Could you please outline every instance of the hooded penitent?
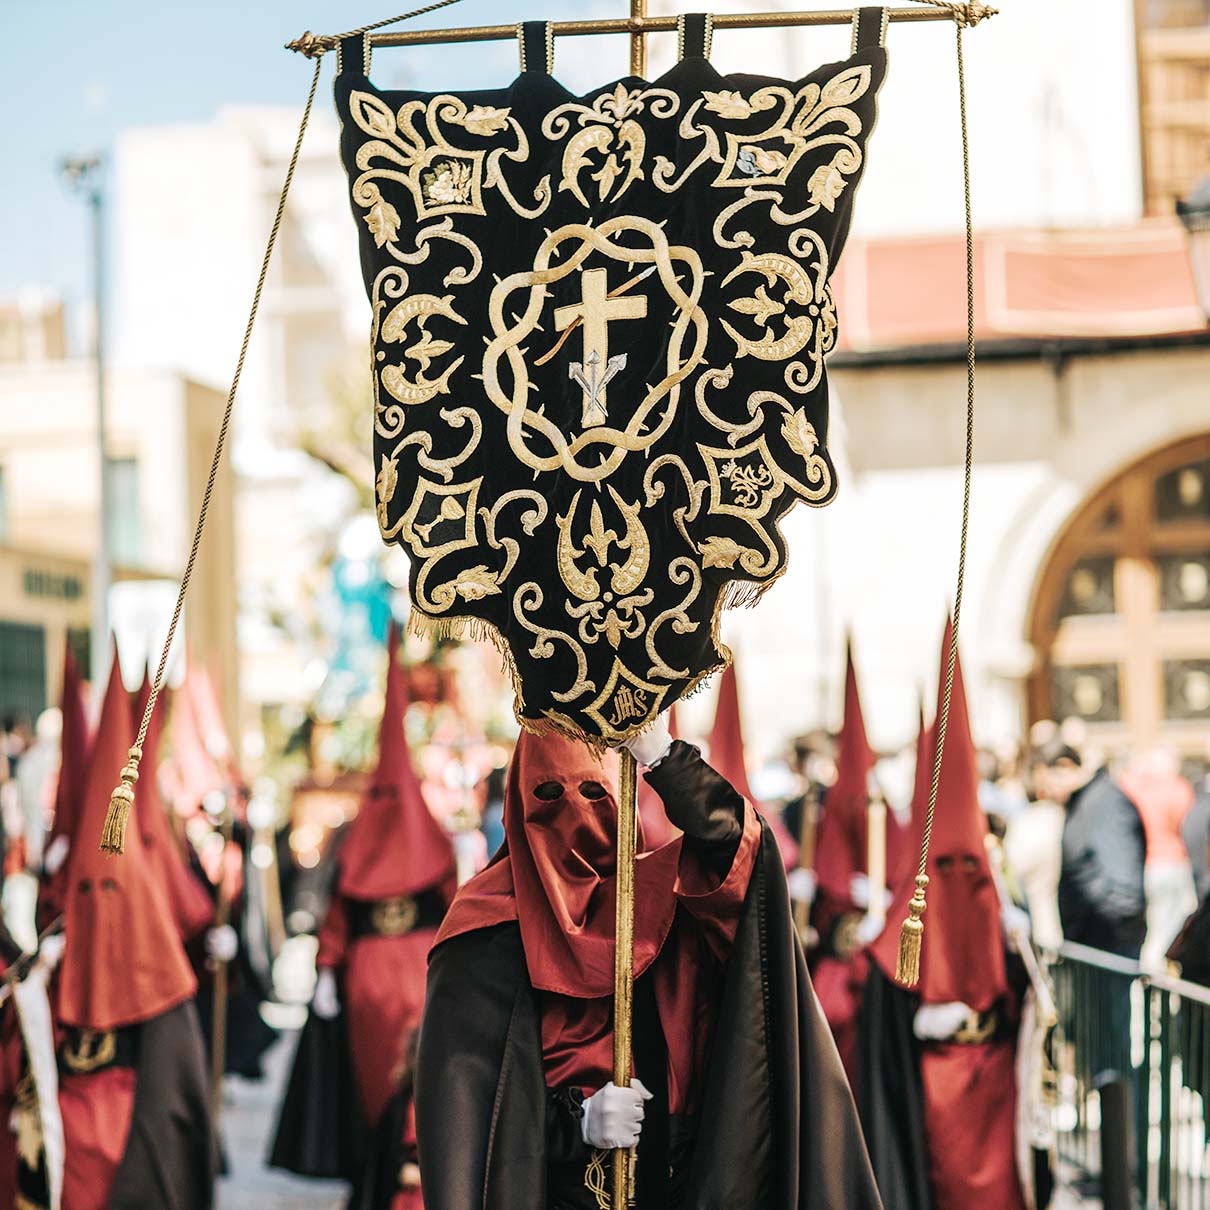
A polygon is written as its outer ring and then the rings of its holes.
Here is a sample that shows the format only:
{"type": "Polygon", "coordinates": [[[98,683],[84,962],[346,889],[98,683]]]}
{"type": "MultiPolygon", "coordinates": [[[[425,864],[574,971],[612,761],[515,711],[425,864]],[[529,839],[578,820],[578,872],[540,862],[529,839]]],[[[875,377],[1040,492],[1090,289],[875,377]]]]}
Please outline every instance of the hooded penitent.
{"type": "Polygon", "coordinates": [[[426,805],[418,777],[412,765],[404,730],[408,703],[403,671],[398,663],[399,631],[392,625],[388,645],[388,667],[383,714],[380,729],[378,763],[355,820],[340,849],[339,894],[364,901],[409,895],[448,882],[455,875],[455,860],[451,841],[426,805]]]}
{"type": "Polygon", "coordinates": [[[708,741],[710,763],[729,783],[767,819],[778,843],[786,868],[790,869],[797,860],[798,852],[797,846],[779,814],[766,811],[751,791],[746,770],[745,751],[736,669],[734,661],[724,669],[720,679],[715,717],[708,741]]]}
{"type": "MultiPolygon", "coordinates": [[[[652,1210],[678,1204],[788,1210],[801,1204],[861,1208],[876,1204],[839,1062],[811,990],[792,926],[777,844],[749,805],[688,745],[678,742],[648,777],[683,836],[637,858],[633,1068],[652,1094],[638,1148],[637,1206],[652,1210]]],[[[433,950],[416,1080],[417,1123],[427,1205],[433,1210],[521,1210],[556,1204],[580,1205],[594,1160],[582,1142],[579,1116],[560,1108],[608,1082],[612,1069],[616,791],[614,758],[596,759],[588,749],[558,736],[521,735],[509,772],[505,804],[506,844],[493,864],[461,888],[433,950]]]]}
{"type": "MultiPolygon", "coordinates": [[[[530,981],[536,989],[586,999],[613,995],[613,941],[616,898],[617,759],[613,753],[598,761],[585,745],[553,734],[539,738],[522,731],[510,764],[504,805],[505,855],[467,884],[455,902],[439,934],[439,943],[458,934],[511,920],[519,921],[530,981]]],[[[673,888],[680,845],[675,843],[641,854],[636,863],[635,902],[642,905],[635,918],[635,974],[640,976],[655,961],[671,926],[676,904],[673,888]]]]}
{"type": "MultiPolygon", "coordinates": [[[[134,814],[143,846],[166,894],[183,941],[188,942],[199,935],[214,922],[214,905],[199,879],[190,869],[185,855],[171,828],[158,785],[159,766],[158,755],[167,700],[165,694],[160,694],[152,714],[143,746],[144,755],[140,768],[141,775],[135,787],[134,814]]],[[[136,701],[134,720],[136,730],[141,721],[151,689],[150,676],[146,674],[136,701]]]]}
{"type": "MultiPolygon", "coordinates": [[[[868,741],[850,644],[846,651],[846,667],[843,724],[838,738],[836,780],[826,793],[824,816],[820,823],[816,852],[816,871],[819,894],[831,902],[832,910],[843,910],[852,906],[851,883],[853,876],[867,872],[869,776],[878,758],[868,741]]],[[[893,871],[899,845],[899,828],[894,816],[887,815],[887,870],[893,871]]]]}
{"type": "MultiPolygon", "coordinates": [[[[811,919],[820,940],[820,948],[812,966],[816,989],[851,1082],[856,1080],[856,1021],[861,988],[868,973],[864,956],[857,952],[856,925],[865,907],[854,902],[850,886],[855,875],[868,872],[868,778],[877,758],[868,741],[850,644],[847,648],[843,723],[838,740],[836,780],[826,793],[824,814],[819,826],[815,865],[818,888],[811,919]]],[[[893,814],[886,815],[887,869],[893,871],[900,830],[893,814]]]]}
{"type": "MultiPolygon", "coordinates": [[[[1015,1037],[1018,1006],[1008,982],[998,899],[985,848],[986,822],[978,801],[978,774],[960,662],[955,661],[951,702],[940,773],[933,834],[928,857],[928,904],[919,983],[909,994],[887,986],[895,975],[899,928],[914,888],[915,862],[907,859],[919,850],[925,823],[925,809],[915,809],[906,853],[885,930],[868,950],[879,972],[871,976],[863,1028],[863,1082],[875,1091],[866,1097],[867,1133],[885,1201],[908,1210],[936,1210],[981,1205],[1016,1210],[1023,1204],[1015,1163],[1015,1037]],[[914,1043],[910,1018],[920,1006],[964,1003],[975,1015],[950,1039],[914,1043]],[[915,1195],[903,1174],[918,1165],[920,1140],[907,1142],[907,1123],[922,1120],[928,1175],[917,1169],[915,1195]],[[913,1070],[913,1077],[900,1079],[893,1094],[888,1072],[913,1070]],[[909,1054],[889,1054],[892,1045],[909,1054]]],[[[938,709],[940,715],[951,629],[948,624],[943,644],[938,709]]]]}
{"type": "Polygon", "coordinates": [[[429,810],[411,760],[404,729],[408,703],[405,674],[398,660],[400,632],[392,625],[388,641],[388,659],[378,761],[356,817],[339,849],[336,889],[319,933],[318,966],[337,977],[342,1015],[327,1021],[312,1013],[301,1037],[270,1160],[273,1165],[313,1177],[354,1177],[363,1157],[365,1127],[387,1127],[382,1111],[395,1103],[401,1085],[411,1087],[410,1057],[424,1002],[427,955],[455,888],[455,858],[451,841],[429,810]]]}
{"type": "Polygon", "coordinates": [[[98,847],[116,769],[122,769],[133,739],[129,704],[115,658],[92,750],[86,787],[68,863],[65,918],[66,946],[59,972],[57,1009],[63,1024],[101,1031],[146,1021],[191,998],[196,985],[183,951],[170,905],[150,862],[138,828],[130,830],[125,857],[115,858],[101,853],[98,847]]]}
{"type": "Polygon", "coordinates": [[[183,951],[175,918],[137,827],[128,828],[124,857],[101,854],[98,846],[116,770],[124,766],[132,739],[131,710],[115,657],[93,746],[86,786],[66,868],[65,949],[57,974],[56,1020],[62,1029],[60,1103],[66,1140],[63,1205],[81,1210],[103,1210],[107,1207],[162,1204],[197,1210],[210,1205],[211,1133],[197,1025],[191,1001],[196,985],[183,951]]]}
{"type": "MultiPolygon", "coordinates": [[[[87,778],[90,742],[87,715],[80,674],[69,643],[66,647],[61,704],[62,722],[60,767],[55,797],[54,814],[44,854],[57,837],[71,838],[87,778]]],[[[48,875],[39,888],[38,905],[38,926],[41,931],[62,911],[66,881],[66,868],[65,864],[53,875],[48,875]]]]}
{"type": "MultiPolygon", "coordinates": [[[[986,852],[987,823],[978,801],[978,773],[960,661],[955,661],[952,693],[928,865],[926,937],[922,950],[920,980],[916,990],[924,1004],[961,1001],[977,1011],[984,1011],[1002,997],[1007,989],[999,904],[986,852]]],[[[870,948],[871,956],[889,978],[895,973],[899,929],[889,926],[870,948]]],[[[909,863],[895,890],[887,920],[893,925],[907,917],[907,905],[914,888],[915,863],[909,863]]],[[[925,811],[915,811],[907,847],[909,854],[918,854],[925,824],[925,811]]],[[[943,651],[937,718],[940,713],[950,632],[948,624],[943,651]]]]}

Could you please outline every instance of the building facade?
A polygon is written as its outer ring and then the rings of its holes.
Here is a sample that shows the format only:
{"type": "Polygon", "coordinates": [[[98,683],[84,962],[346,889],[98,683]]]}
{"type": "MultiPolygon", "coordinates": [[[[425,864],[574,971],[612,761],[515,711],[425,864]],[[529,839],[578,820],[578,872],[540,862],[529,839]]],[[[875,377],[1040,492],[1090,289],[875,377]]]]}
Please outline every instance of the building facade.
{"type": "MultiPolygon", "coordinates": [[[[0,364],[0,399],[4,402],[0,441],[0,713],[34,718],[43,707],[57,703],[65,642],[72,642],[87,670],[91,622],[92,560],[100,535],[95,381],[93,364],[62,357],[61,309],[51,302],[45,323],[22,317],[23,330],[53,333],[0,364]]],[[[209,388],[165,370],[114,369],[107,377],[107,437],[112,504],[108,536],[114,577],[109,606],[129,678],[166,630],[167,611],[142,608],[141,601],[171,599],[181,572],[221,416],[222,398],[209,388]]],[[[224,706],[234,719],[238,690],[231,480],[225,468],[220,474],[197,566],[197,591],[185,616],[185,637],[196,657],[215,669],[228,689],[224,706]]],[[[0,342],[18,349],[12,335],[0,342]]]]}

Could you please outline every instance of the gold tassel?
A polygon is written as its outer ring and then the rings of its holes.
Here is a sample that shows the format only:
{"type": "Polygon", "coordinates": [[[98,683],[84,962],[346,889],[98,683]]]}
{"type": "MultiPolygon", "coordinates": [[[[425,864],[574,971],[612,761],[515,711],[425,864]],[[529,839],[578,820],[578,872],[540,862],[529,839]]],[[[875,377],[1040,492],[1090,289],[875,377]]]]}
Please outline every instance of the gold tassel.
{"type": "Polygon", "coordinates": [[[137,745],[129,749],[128,763],[121,771],[119,783],[112,792],[101,837],[100,848],[102,852],[119,855],[124,852],[126,830],[134,799],[134,786],[139,776],[138,766],[143,752],[137,745]]]}
{"type": "Polygon", "coordinates": [[[895,978],[902,986],[913,987],[918,983],[920,976],[920,961],[924,926],[921,918],[926,906],[925,892],[929,882],[928,875],[919,874],[915,878],[916,888],[908,906],[910,912],[901,927],[895,978]]]}

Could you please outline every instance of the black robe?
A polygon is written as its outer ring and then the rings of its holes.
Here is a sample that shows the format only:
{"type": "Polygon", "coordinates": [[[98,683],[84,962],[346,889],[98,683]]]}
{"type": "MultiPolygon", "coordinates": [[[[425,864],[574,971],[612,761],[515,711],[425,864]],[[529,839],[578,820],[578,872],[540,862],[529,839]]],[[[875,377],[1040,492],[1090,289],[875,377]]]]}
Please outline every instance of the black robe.
{"type": "Polygon", "coordinates": [[[187,1002],[139,1026],[133,1115],[126,1148],[114,1180],[109,1206],[113,1210],[208,1210],[213,1204],[213,1185],[217,1164],[217,1149],[211,1120],[209,1077],[194,1004],[187,1002]]]}
{"type": "Polygon", "coordinates": [[[366,1146],[367,1127],[354,1079],[343,1010],[336,1017],[326,1020],[311,1012],[301,1032],[287,1088],[281,1106],[278,1125],[267,1162],[271,1166],[311,1178],[355,1180],[362,1168],[366,1146]]]}
{"type": "MultiPolygon", "coordinates": [[[[776,841],[762,823],[762,839],[720,993],[718,1017],[682,1207],[689,1210],[882,1210],[849,1088],[834,1045],[812,989],[792,923],[788,893],[776,841]]],[[[542,1210],[546,1205],[548,1131],[534,1127],[548,1116],[537,1001],[528,977],[518,925],[506,924],[453,937],[432,952],[416,1074],[416,1121],[426,1210],[542,1210]]],[[[649,1112],[644,1140],[654,1123],[649,1112]]]]}
{"type": "Polygon", "coordinates": [[[895,1210],[932,1210],[924,1123],[924,1098],[920,1071],[919,1044],[911,1028],[920,997],[887,979],[878,966],[872,962],[863,997],[858,1042],[860,1082],[857,1098],[871,1160],[885,1204],[895,1210]]]}

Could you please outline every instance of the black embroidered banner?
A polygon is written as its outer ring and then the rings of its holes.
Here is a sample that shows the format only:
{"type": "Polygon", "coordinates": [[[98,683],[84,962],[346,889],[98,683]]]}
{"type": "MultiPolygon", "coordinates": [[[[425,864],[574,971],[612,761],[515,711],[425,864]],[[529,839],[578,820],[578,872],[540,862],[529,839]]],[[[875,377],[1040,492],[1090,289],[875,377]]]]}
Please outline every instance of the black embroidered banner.
{"type": "Polygon", "coordinates": [[[721,76],[703,57],[687,57],[654,83],[625,78],[577,99],[549,76],[548,37],[527,26],[523,73],[506,89],[458,94],[381,91],[367,80],[364,40],[343,44],[336,96],[366,285],[373,307],[374,446],[378,518],[384,539],[407,549],[415,616],[442,625],[472,620],[495,639],[511,663],[520,721],[611,742],[633,733],[726,660],[716,632],[721,607],[752,602],[785,569],[786,549],[777,522],[796,501],[825,505],[836,489],[827,448],[826,355],[836,342],[836,316],[828,281],[845,240],[886,63],[880,10],[864,10],[852,57],[793,82],[748,75],[721,76]]]}

